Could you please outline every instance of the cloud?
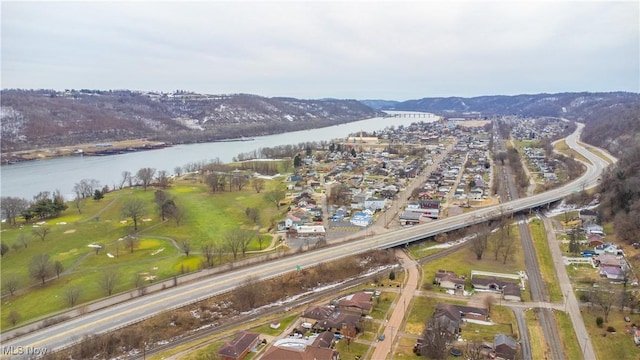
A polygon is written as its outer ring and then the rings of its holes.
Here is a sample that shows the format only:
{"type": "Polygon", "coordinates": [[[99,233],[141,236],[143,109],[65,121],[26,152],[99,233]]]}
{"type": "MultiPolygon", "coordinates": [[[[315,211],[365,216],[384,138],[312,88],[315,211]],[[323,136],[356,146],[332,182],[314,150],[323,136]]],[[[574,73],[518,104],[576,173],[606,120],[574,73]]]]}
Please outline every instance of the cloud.
{"type": "Polygon", "coordinates": [[[639,90],[640,49],[639,6],[637,2],[433,2],[157,2],[3,2],[2,7],[2,88],[78,88],[159,90],[168,91],[179,89],[210,93],[229,93],[240,92],[271,96],[411,99],[429,96],[466,96],[541,92],[639,90]]]}

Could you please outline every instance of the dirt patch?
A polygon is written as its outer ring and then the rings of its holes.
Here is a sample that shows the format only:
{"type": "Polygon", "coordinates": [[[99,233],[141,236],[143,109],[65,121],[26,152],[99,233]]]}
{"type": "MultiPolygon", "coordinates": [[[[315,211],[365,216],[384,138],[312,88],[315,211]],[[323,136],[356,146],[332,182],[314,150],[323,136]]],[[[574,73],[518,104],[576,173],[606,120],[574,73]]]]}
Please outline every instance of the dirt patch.
{"type": "Polygon", "coordinates": [[[71,229],[66,231],[65,230],[64,234],[68,234],[75,233],[76,231],[76,229],[71,229]]]}

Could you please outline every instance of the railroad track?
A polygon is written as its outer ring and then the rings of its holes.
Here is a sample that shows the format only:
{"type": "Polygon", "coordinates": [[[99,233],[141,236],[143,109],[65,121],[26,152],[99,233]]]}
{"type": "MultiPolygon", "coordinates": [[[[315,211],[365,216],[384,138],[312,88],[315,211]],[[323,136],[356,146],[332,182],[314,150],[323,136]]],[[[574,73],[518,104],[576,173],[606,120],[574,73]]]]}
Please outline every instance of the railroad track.
{"type": "MultiPolygon", "coordinates": [[[[205,329],[192,334],[187,335],[169,343],[155,346],[143,352],[130,356],[129,359],[142,359],[148,356],[159,354],[170,349],[209,337],[213,335],[227,331],[259,317],[266,317],[277,314],[286,312],[304,305],[334,296],[337,291],[342,291],[371,281],[372,278],[379,274],[375,274],[370,276],[347,281],[339,289],[333,288],[315,292],[301,298],[294,303],[290,303],[271,307],[259,313],[253,313],[250,315],[239,316],[228,322],[215,327],[205,329]]],[[[467,246],[469,244],[464,242],[445,249],[436,253],[427,256],[417,261],[421,264],[427,263],[442,258],[467,246]]],[[[190,351],[194,351],[193,347],[190,351]]]]}

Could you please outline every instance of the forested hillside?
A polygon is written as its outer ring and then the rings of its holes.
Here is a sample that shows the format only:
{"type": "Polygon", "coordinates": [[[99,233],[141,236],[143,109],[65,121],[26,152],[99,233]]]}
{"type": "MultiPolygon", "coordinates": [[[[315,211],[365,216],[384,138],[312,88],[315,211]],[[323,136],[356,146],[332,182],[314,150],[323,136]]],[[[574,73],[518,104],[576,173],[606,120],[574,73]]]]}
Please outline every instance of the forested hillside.
{"type": "Polygon", "coordinates": [[[188,142],[200,142],[262,135],[327,126],[359,120],[376,116],[377,112],[358,101],[329,99],[317,100],[304,100],[288,98],[269,98],[246,94],[224,95],[206,95],[180,91],[172,93],[139,92],[126,90],[110,91],[88,90],[69,90],[62,92],[50,90],[2,90],[1,95],[0,119],[1,125],[1,147],[4,152],[47,146],[70,145],[89,142],[101,142],[142,138],[147,138],[175,143],[188,142]]]}

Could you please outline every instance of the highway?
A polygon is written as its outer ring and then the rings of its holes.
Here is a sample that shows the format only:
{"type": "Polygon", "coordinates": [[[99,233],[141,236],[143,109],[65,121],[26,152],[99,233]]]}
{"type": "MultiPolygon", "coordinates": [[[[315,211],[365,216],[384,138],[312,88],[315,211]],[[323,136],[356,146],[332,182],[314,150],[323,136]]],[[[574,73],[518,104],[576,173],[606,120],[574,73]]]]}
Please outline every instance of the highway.
{"type": "Polygon", "coordinates": [[[371,236],[361,240],[355,240],[309,252],[231,271],[227,273],[210,277],[140,297],[100,310],[83,315],[49,327],[33,331],[20,337],[3,341],[2,347],[29,347],[46,348],[50,351],[60,349],[70,345],[85,335],[110,331],[170,309],[177,308],[230,290],[242,283],[249,275],[260,279],[271,278],[290,271],[295,271],[296,266],[309,267],[325,262],[374,249],[395,247],[404,244],[485,221],[504,212],[515,212],[547,205],[579,190],[597,185],[599,177],[607,163],[578,144],[577,140],[584,125],[580,124],[575,132],[567,138],[567,144],[591,161],[583,176],[561,187],[527,198],[514,200],[498,205],[423,224],[371,236]]]}

